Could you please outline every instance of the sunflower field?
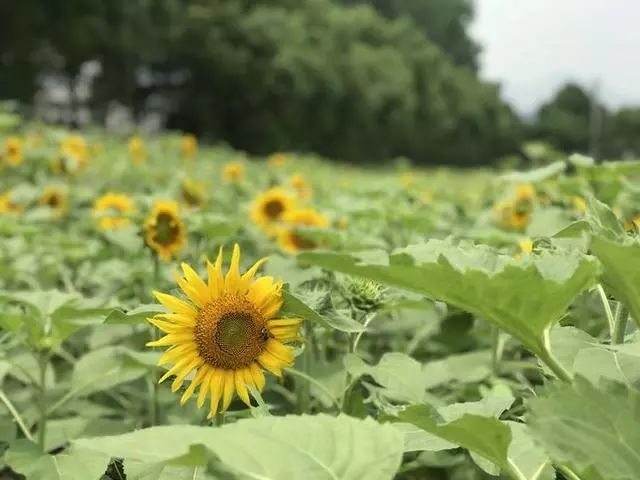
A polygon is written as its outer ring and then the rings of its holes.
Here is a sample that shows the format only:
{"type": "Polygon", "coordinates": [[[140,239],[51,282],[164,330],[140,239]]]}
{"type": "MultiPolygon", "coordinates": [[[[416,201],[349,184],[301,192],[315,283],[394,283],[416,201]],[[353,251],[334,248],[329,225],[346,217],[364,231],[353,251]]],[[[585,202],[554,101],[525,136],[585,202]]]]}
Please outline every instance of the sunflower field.
{"type": "Polygon", "coordinates": [[[228,148],[202,145],[192,134],[117,137],[100,130],[71,131],[0,115],[0,480],[208,480],[212,479],[309,480],[468,480],[498,478],[517,480],[637,480],[640,476],[640,218],[640,161],[597,163],[575,154],[530,171],[417,169],[400,160],[379,169],[358,169],[308,155],[278,153],[259,159],[228,148]]]}

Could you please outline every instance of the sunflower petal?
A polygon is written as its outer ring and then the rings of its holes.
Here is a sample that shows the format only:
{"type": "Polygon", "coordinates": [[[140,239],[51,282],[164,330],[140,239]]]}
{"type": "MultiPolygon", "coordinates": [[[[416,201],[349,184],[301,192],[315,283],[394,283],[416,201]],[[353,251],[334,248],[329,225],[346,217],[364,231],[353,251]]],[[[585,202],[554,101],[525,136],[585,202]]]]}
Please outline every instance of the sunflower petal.
{"type": "Polygon", "coordinates": [[[147,342],[146,346],[152,346],[150,347],[159,346],[164,346],[182,344],[186,343],[193,342],[193,333],[171,333],[155,341],[147,342]]]}
{"type": "Polygon", "coordinates": [[[231,293],[237,293],[239,288],[240,278],[239,266],[240,256],[240,249],[238,244],[235,244],[233,249],[232,256],[230,264],[229,269],[225,278],[224,287],[226,292],[231,293]]]}
{"type": "Polygon", "coordinates": [[[235,388],[234,375],[235,370],[224,370],[224,381],[223,400],[223,404],[221,410],[223,413],[227,410],[231,402],[235,388]]]}
{"type": "Polygon", "coordinates": [[[197,273],[191,266],[183,262],[181,266],[186,278],[190,285],[199,295],[201,300],[205,304],[210,301],[211,298],[210,291],[207,286],[207,285],[197,273]]]}
{"type": "Polygon", "coordinates": [[[200,291],[199,291],[192,285],[183,277],[176,271],[174,274],[174,279],[181,289],[193,303],[199,307],[203,307],[207,302],[200,291]]]}
{"type": "Polygon", "coordinates": [[[196,357],[186,366],[182,370],[176,377],[172,383],[171,391],[175,393],[176,391],[180,389],[185,379],[190,372],[194,369],[198,368],[204,361],[198,356],[194,356],[196,357]]]}
{"type": "Polygon", "coordinates": [[[251,364],[249,368],[255,386],[260,393],[264,388],[266,381],[264,374],[258,363],[254,361],[251,364]]]}
{"type": "Polygon", "coordinates": [[[216,373],[215,369],[206,366],[206,373],[203,379],[197,399],[197,407],[201,408],[204,404],[205,399],[210,387],[210,383],[213,377],[216,373]]]}
{"type": "Polygon", "coordinates": [[[223,393],[224,379],[225,379],[223,371],[217,370],[210,383],[210,393],[211,397],[210,402],[210,410],[208,416],[210,418],[216,415],[218,410],[218,406],[223,393]]]}
{"type": "Polygon", "coordinates": [[[239,288],[239,293],[244,294],[247,290],[253,278],[258,270],[269,258],[266,257],[259,260],[246,272],[241,276],[239,288]]]}
{"type": "Polygon", "coordinates": [[[173,312],[180,314],[192,316],[196,317],[197,313],[196,310],[186,302],[183,301],[171,295],[155,291],[153,293],[160,303],[169,309],[173,312]]]}
{"type": "Polygon", "coordinates": [[[208,370],[204,368],[199,368],[194,378],[189,385],[183,394],[180,399],[180,404],[183,405],[191,398],[194,393],[196,388],[201,384],[208,370]]]}
{"type": "Polygon", "coordinates": [[[239,369],[241,370],[236,370],[234,375],[235,381],[235,388],[237,392],[240,399],[249,407],[251,407],[251,403],[245,381],[244,369],[239,369]]]}

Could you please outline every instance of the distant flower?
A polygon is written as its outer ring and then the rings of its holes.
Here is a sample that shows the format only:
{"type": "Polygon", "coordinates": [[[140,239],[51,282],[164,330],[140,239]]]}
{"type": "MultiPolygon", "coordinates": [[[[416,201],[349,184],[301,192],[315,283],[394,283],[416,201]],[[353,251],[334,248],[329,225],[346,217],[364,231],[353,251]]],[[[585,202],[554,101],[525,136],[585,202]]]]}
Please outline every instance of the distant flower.
{"type": "Polygon", "coordinates": [[[15,215],[19,214],[24,210],[23,206],[17,203],[13,197],[12,192],[6,192],[0,195],[0,214],[10,214],[15,215]]]}
{"type": "Polygon", "coordinates": [[[181,190],[182,198],[185,204],[190,207],[200,207],[206,202],[206,186],[201,182],[190,179],[183,179],[181,186],[181,190]]]}
{"type": "Polygon", "coordinates": [[[585,212],[586,210],[586,203],[583,197],[575,196],[573,197],[572,198],[572,204],[573,208],[581,212],[585,212]]]}
{"type": "Polygon", "coordinates": [[[124,194],[110,192],[102,196],[95,201],[93,209],[93,213],[100,229],[105,230],[112,230],[121,228],[129,225],[130,221],[127,215],[131,213],[134,209],[134,204],[130,197],[124,194]]]}
{"type": "Polygon", "coordinates": [[[134,160],[135,163],[140,164],[145,162],[146,158],[146,148],[143,139],[139,136],[135,135],[129,139],[128,145],[128,149],[130,154],[134,160]]]}
{"type": "Polygon", "coordinates": [[[55,217],[62,217],[66,213],[68,206],[67,196],[63,190],[53,186],[51,186],[46,188],[40,196],[39,203],[44,207],[49,208],[55,217]]]}
{"type": "Polygon", "coordinates": [[[3,158],[5,163],[10,166],[14,167],[19,165],[23,160],[23,142],[19,137],[15,136],[10,136],[5,140],[4,149],[4,153],[3,158]]]}
{"type": "Polygon", "coordinates": [[[174,201],[159,201],[155,204],[152,212],[144,224],[145,232],[145,241],[148,246],[157,253],[162,260],[168,261],[180,251],[186,244],[186,229],[179,216],[178,204],[174,201]]]}
{"type": "Polygon", "coordinates": [[[295,173],[290,180],[290,184],[293,189],[297,192],[298,196],[301,200],[308,200],[312,195],[312,191],[310,185],[305,178],[301,173],[295,173]]]}
{"type": "Polygon", "coordinates": [[[278,237],[278,244],[283,251],[290,254],[295,254],[301,251],[313,249],[318,247],[316,241],[307,238],[299,231],[299,227],[311,227],[326,228],[330,222],[327,217],[310,208],[292,210],[286,213],[282,217],[282,221],[286,226],[281,227],[278,237]]]}
{"type": "Polygon", "coordinates": [[[256,197],[251,210],[251,218],[254,223],[265,230],[269,234],[277,234],[277,224],[282,220],[283,216],[295,208],[296,200],[294,196],[281,187],[274,187],[256,197]]]}
{"type": "Polygon", "coordinates": [[[180,140],[180,149],[182,156],[186,158],[190,158],[194,156],[198,149],[198,142],[196,136],[192,134],[183,134],[180,140]]]}
{"type": "Polygon", "coordinates": [[[233,161],[228,163],[224,165],[222,174],[225,181],[230,182],[239,182],[244,179],[245,173],[245,167],[241,162],[237,161],[233,161]]]}
{"type": "Polygon", "coordinates": [[[272,155],[269,159],[269,164],[271,167],[278,168],[282,167],[288,162],[288,158],[286,154],[282,153],[279,152],[272,155]]]}

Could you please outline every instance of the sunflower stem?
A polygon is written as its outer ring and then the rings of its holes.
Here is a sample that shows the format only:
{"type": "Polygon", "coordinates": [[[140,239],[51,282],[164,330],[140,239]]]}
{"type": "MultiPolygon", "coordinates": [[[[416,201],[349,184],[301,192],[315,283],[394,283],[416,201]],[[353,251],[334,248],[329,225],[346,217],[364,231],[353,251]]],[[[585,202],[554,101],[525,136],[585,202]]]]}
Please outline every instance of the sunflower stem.
{"type": "Polygon", "coordinates": [[[215,422],[216,426],[220,427],[224,425],[225,423],[225,413],[223,412],[217,412],[215,416],[215,422]]]}
{"type": "Polygon", "coordinates": [[[38,424],[38,443],[41,449],[44,451],[46,438],[47,414],[47,401],[46,397],[47,393],[46,386],[46,376],[49,359],[49,353],[45,350],[39,351],[38,360],[39,372],[38,395],[39,393],[38,404],[39,417],[38,424]]]}
{"type": "MultiPolygon", "coordinates": [[[[309,413],[310,395],[310,386],[309,382],[303,381],[300,378],[296,383],[297,413],[300,414],[309,413]]],[[[308,377],[309,373],[310,356],[311,352],[309,348],[306,345],[301,356],[300,367],[301,371],[308,377]]]]}
{"type": "Polygon", "coordinates": [[[621,303],[619,303],[616,308],[614,319],[614,325],[611,334],[611,343],[615,345],[624,343],[624,339],[628,318],[629,317],[627,308],[621,303]]]}
{"type": "Polygon", "coordinates": [[[20,429],[24,435],[28,440],[32,441],[34,440],[30,432],[16,408],[2,390],[0,390],[0,400],[10,412],[20,429]]]}
{"type": "MultiPolygon", "coordinates": [[[[150,425],[154,426],[158,424],[159,408],[159,395],[157,379],[157,366],[149,372],[150,378],[149,386],[150,392],[150,403],[149,407],[150,417],[150,425]]],[[[152,252],[153,262],[154,284],[158,286],[160,279],[160,264],[158,255],[152,252]]],[[[151,337],[152,341],[158,340],[158,334],[157,330],[153,325],[149,324],[151,331],[151,337]]]]}

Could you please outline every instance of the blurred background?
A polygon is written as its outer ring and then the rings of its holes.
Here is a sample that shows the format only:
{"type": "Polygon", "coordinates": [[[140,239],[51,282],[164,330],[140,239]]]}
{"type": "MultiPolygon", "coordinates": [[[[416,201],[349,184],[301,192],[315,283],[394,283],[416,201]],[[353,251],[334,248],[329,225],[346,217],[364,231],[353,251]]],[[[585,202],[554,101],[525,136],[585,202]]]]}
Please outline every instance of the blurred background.
{"type": "Polygon", "coordinates": [[[567,153],[582,152],[603,160],[636,157],[640,154],[640,70],[635,61],[640,42],[637,26],[640,4],[618,0],[374,0],[0,0],[0,101],[29,118],[76,127],[104,126],[124,135],[136,131],[148,133],[167,128],[194,133],[204,141],[223,143],[256,154],[284,151],[314,152],[349,163],[374,164],[405,156],[417,165],[512,166],[547,163],[567,153]]]}

